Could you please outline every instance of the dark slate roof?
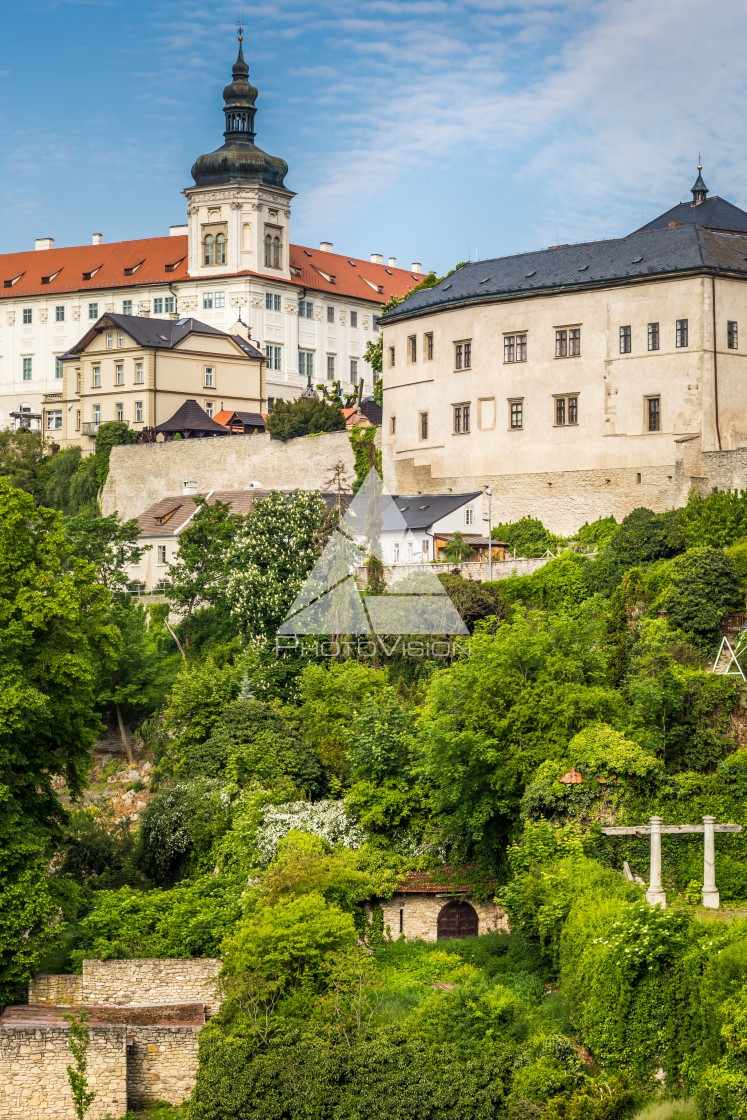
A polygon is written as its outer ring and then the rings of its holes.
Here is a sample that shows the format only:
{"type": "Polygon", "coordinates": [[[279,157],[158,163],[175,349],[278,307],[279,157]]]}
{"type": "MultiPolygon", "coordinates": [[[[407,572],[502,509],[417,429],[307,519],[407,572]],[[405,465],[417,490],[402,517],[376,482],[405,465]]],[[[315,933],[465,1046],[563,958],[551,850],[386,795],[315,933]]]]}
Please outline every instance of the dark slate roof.
{"type": "Polygon", "coordinates": [[[642,232],[667,228],[670,222],[696,225],[715,229],[737,231],[747,231],[747,212],[724,199],[714,195],[695,206],[692,202],[682,202],[646,224],[638,232],[642,232]]]}
{"type": "Polygon", "coordinates": [[[378,404],[372,399],[365,399],[361,402],[360,409],[361,414],[366,417],[372,425],[381,426],[382,422],[382,406],[378,404]]]}
{"type": "Polygon", "coordinates": [[[747,274],[747,235],[714,231],[698,225],[691,224],[670,228],[639,232],[620,239],[561,246],[546,250],[466,264],[432,288],[416,291],[381,320],[386,323],[408,318],[415,314],[453,305],[528,295],[549,290],[573,290],[637,279],[643,280],[663,275],[711,270],[747,274]]]}
{"type": "MultiPolygon", "coordinates": [[[[481,491],[467,493],[453,494],[392,495],[392,500],[405,521],[408,528],[414,530],[425,530],[441,519],[480,495],[481,491]]],[[[387,524],[388,519],[385,512],[382,529],[394,528],[396,526],[387,524]]]]}
{"type": "Polygon", "coordinates": [[[231,338],[246,353],[251,357],[264,358],[263,354],[254,346],[239,336],[230,334],[190,317],[185,317],[175,320],[106,313],[89,330],[69,352],[69,356],[75,356],[84,350],[89,343],[94,333],[99,333],[111,324],[128,334],[137,344],[151,348],[162,349],[172,349],[191,333],[217,335],[231,338]]]}
{"type": "Polygon", "coordinates": [[[169,419],[156,426],[156,432],[181,432],[192,431],[208,433],[218,435],[229,435],[228,429],[211,419],[194,399],[187,399],[169,419]]]}

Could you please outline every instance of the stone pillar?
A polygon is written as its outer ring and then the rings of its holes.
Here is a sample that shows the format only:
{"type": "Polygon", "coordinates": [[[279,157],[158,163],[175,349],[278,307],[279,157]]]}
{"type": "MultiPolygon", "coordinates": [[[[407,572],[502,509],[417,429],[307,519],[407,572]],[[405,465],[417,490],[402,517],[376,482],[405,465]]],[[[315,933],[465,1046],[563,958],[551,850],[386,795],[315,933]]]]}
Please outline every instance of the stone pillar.
{"type": "Polygon", "coordinates": [[[652,905],[666,906],[666,896],[662,887],[661,870],[661,831],[662,817],[653,815],[650,819],[650,884],[646,894],[647,901],[652,905]]]}
{"type": "Polygon", "coordinates": [[[715,821],[715,816],[703,816],[704,830],[704,879],[701,893],[703,907],[718,908],[720,901],[719,893],[715,881],[715,835],[714,831],[715,821]]]}

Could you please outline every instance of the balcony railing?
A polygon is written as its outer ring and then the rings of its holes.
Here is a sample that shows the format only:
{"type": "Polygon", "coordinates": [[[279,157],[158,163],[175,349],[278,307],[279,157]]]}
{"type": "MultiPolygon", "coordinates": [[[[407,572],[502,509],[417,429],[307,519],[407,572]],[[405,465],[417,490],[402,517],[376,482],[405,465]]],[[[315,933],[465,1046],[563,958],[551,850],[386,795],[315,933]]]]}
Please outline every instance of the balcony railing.
{"type": "Polygon", "coordinates": [[[83,434],[88,435],[95,436],[98,432],[100,426],[99,423],[93,422],[83,422],[82,427],[83,434]]]}
{"type": "Polygon", "coordinates": [[[63,392],[57,393],[47,393],[43,395],[43,403],[48,403],[58,401],[62,401],[63,397],[63,392]]]}

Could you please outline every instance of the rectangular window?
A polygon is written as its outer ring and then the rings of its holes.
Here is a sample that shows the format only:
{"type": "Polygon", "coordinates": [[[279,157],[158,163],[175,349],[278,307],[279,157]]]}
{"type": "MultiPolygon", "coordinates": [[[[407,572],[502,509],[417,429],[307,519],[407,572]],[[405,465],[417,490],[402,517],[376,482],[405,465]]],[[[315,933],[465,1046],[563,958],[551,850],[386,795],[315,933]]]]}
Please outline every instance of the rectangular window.
{"type": "Polygon", "coordinates": [[[214,402],[211,400],[206,400],[204,407],[206,414],[209,418],[212,418],[214,414],[214,402]]]}
{"type": "Polygon", "coordinates": [[[58,430],[62,429],[62,410],[52,410],[47,413],[47,430],[58,430]]]}
{"type": "Polygon", "coordinates": [[[631,326],[627,325],[628,326],[621,326],[619,330],[619,345],[621,354],[631,353],[632,345],[631,326]]]}
{"type": "Polygon", "coordinates": [[[433,359],[433,332],[424,333],[424,358],[429,361],[433,359]]]}
{"type": "Polygon", "coordinates": [[[463,367],[463,344],[458,342],[455,346],[455,369],[460,371],[463,367]]]}
{"type": "Polygon", "coordinates": [[[468,434],[470,431],[470,404],[466,403],[461,405],[453,406],[453,429],[455,434],[468,434]]]}
{"type": "Polygon", "coordinates": [[[214,371],[214,367],[208,366],[204,366],[204,386],[206,387],[215,388],[214,371]]]}
{"type": "Polygon", "coordinates": [[[157,562],[159,566],[165,565],[167,561],[166,558],[166,545],[157,545],[157,562]]]}
{"type": "Polygon", "coordinates": [[[65,322],[65,309],[64,305],[57,305],[55,308],[55,322],[65,322]]]}
{"type": "Polygon", "coordinates": [[[428,412],[420,412],[420,440],[428,440],[428,412]]]}
{"type": "Polygon", "coordinates": [[[465,513],[464,522],[465,526],[474,526],[474,510],[470,507],[465,508],[465,513]]]}
{"type": "Polygon", "coordinates": [[[133,302],[130,298],[122,301],[122,314],[127,315],[132,315],[133,302]]]}
{"type": "Polygon", "coordinates": [[[523,362],[527,360],[527,334],[518,334],[516,337],[516,362],[523,362]]]}
{"type": "Polygon", "coordinates": [[[113,332],[107,332],[106,337],[106,349],[113,348],[113,332]]]}
{"type": "Polygon", "coordinates": [[[98,302],[92,302],[88,304],[88,316],[89,320],[94,320],[98,318],[98,302]]]}
{"type": "Polygon", "coordinates": [[[203,309],[213,309],[213,292],[204,292],[202,299],[202,305],[203,309]]]}
{"type": "Polygon", "coordinates": [[[327,381],[333,381],[335,377],[335,357],[332,355],[327,355],[326,363],[327,371],[327,381]]]}
{"type": "Polygon", "coordinates": [[[510,428],[513,430],[517,430],[523,428],[523,401],[510,401],[510,428]]]}
{"type": "Polygon", "coordinates": [[[80,431],[81,427],[81,411],[76,409],[76,431],[80,431]]]}
{"type": "Polygon", "coordinates": [[[515,360],[515,336],[509,335],[504,337],[504,363],[513,363],[515,360]]]}
{"type": "Polygon", "coordinates": [[[728,348],[733,349],[738,349],[738,323],[735,321],[728,321],[727,326],[727,340],[728,348]]]}
{"type": "Polygon", "coordinates": [[[388,349],[389,353],[389,367],[392,368],[395,366],[395,347],[391,345],[388,349]]]}
{"type": "Polygon", "coordinates": [[[76,391],[79,396],[81,392],[82,375],[79,370],[76,374],[76,391]]]}
{"type": "Polygon", "coordinates": [[[272,412],[275,402],[275,398],[273,397],[268,397],[267,402],[268,400],[268,412],[272,412]]]}
{"type": "Polygon", "coordinates": [[[313,301],[301,300],[299,303],[299,318],[313,319],[313,301]]]}
{"type": "Polygon", "coordinates": [[[164,309],[165,313],[173,313],[175,309],[175,301],[173,295],[168,297],[164,297],[164,309]]]}
{"type": "Polygon", "coordinates": [[[299,350],[298,354],[299,364],[299,372],[302,377],[313,378],[314,374],[314,356],[313,352],[299,350]]]}
{"type": "Polygon", "coordinates": [[[350,324],[351,328],[358,328],[358,314],[357,310],[351,310],[350,315],[350,324]]]}
{"type": "Polygon", "coordinates": [[[564,358],[568,356],[567,343],[568,330],[556,330],[555,355],[556,358],[564,358]]]}
{"type": "Polygon", "coordinates": [[[282,347],[269,344],[265,348],[265,353],[267,364],[267,368],[278,371],[282,370],[282,347]]]}
{"type": "Polygon", "coordinates": [[[408,361],[411,362],[416,362],[417,358],[417,343],[416,336],[414,335],[408,337],[407,345],[408,361]]]}
{"type": "Polygon", "coordinates": [[[124,420],[124,407],[122,402],[116,402],[115,405],[115,417],[116,421],[121,422],[124,420]]]}
{"type": "Polygon", "coordinates": [[[135,384],[143,384],[143,362],[136,362],[135,367],[135,384]]]}
{"type": "Polygon", "coordinates": [[[22,317],[23,324],[31,324],[33,320],[32,308],[23,308],[22,317]]]}
{"type": "Polygon", "coordinates": [[[396,434],[396,417],[391,415],[390,420],[390,435],[396,434]]]}
{"type": "Polygon", "coordinates": [[[649,432],[660,432],[661,426],[660,397],[647,397],[647,427],[649,432]]]}
{"type": "Polygon", "coordinates": [[[414,543],[410,540],[406,542],[407,550],[407,562],[410,563],[414,560],[414,543]]]}
{"type": "Polygon", "coordinates": [[[96,426],[100,425],[101,419],[101,408],[100,404],[94,404],[92,410],[92,414],[93,422],[96,426]]]}
{"type": "Polygon", "coordinates": [[[577,425],[578,421],[578,397],[575,395],[572,396],[555,398],[555,422],[556,426],[570,426],[577,425]]]}
{"type": "Polygon", "coordinates": [[[466,341],[464,344],[464,368],[467,369],[471,368],[471,341],[466,341]]]}
{"type": "Polygon", "coordinates": [[[32,357],[23,357],[22,362],[23,380],[32,380],[32,357]]]}
{"type": "Polygon", "coordinates": [[[428,539],[423,539],[421,543],[421,550],[422,556],[425,560],[429,559],[430,553],[430,543],[428,539]]]}
{"type": "Polygon", "coordinates": [[[62,379],[63,375],[63,363],[60,357],[55,357],[55,379],[62,379]]]}
{"type": "Polygon", "coordinates": [[[265,309],[268,310],[277,312],[281,311],[281,295],[267,292],[265,298],[265,309]]]}
{"type": "Polygon", "coordinates": [[[659,338],[659,322],[648,323],[648,351],[658,351],[660,347],[659,338]]]}
{"type": "Polygon", "coordinates": [[[153,310],[154,314],[163,314],[163,304],[164,302],[162,297],[157,297],[153,299],[153,310]]]}
{"type": "Polygon", "coordinates": [[[580,328],[569,329],[569,356],[580,356],[581,352],[581,332],[580,328]]]}
{"type": "Polygon", "coordinates": [[[117,346],[121,348],[124,344],[124,332],[117,332],[117,346]]]}
{"type": "Polygon", "coordinates": [[[350,380],[353,384],[357,384],[358,378],[358,359],[350,359],[350,380]]]}
{"type": "Polygon", "coordinates": [[[335,311],[334,306],[327,306],[326,311],[326,320],[328,324],[334,324],[335,320],[335,311]]]}
{"type": "Polygon", "coordinates": [[[135,401],[135,422],[139,423],[143,422],[143,401],[135,401]]]}
{"type": "Polygon", "coordinates": [[[273,294],[269,292],[266,292],[265,299],[265,310],[273,310],[273,294]]]}
{"type": "Polygon", "coordinates": [[[94,366],[92,370],[93,379],[92,381],[93,387],[101,387],[101,373],[100,366],[94,366]]]}
{"type": "Polygon", "coordinates": [[[124,383],[124,366],[121,364],[117,364],[115,368],[115,386],[122,386],[124,383]]]}
{"type": "Polygon", "coordinates": [[[279,313],[282,309],[282,302],[280,294],[274,294],[273,299],[273,310],[279,313]]]}
{"type": "Polygon", "coordinates": [[[681,348],[688,346],[688,340],[689,328],[687,319],[676,320],[676,347],[681,348]]]}
{"type": "Polygon", "coordinates": [[[400,559],[400,543],[394,541],[392,551],[392,559],[394,564],[398,564],[400,559]]]}

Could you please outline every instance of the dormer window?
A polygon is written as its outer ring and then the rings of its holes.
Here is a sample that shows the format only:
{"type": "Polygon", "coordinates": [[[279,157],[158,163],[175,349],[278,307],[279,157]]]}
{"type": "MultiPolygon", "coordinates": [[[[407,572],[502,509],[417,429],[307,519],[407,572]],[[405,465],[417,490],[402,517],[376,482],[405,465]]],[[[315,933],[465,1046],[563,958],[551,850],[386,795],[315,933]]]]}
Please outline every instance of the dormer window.
{"type": "Polygon", "coordinates": [[[175,271],[183,261],[185,257],[183,257],[178,260],[165,266],[165,270],[167,273],[171,273],[175,271]]]}
{"type": "Polygon", "coordinates": [[[130,276],[134,274],[141,266],[144,262],[142,260],[124,269],[124,275],[130,276]]]}
{"type": "Polygon", "coordinates": [[[204,265],[213,265],[215,262],[215,241],[212,234],[207,234],[204,239],[203,246],[203,261],[204,265]]]}

